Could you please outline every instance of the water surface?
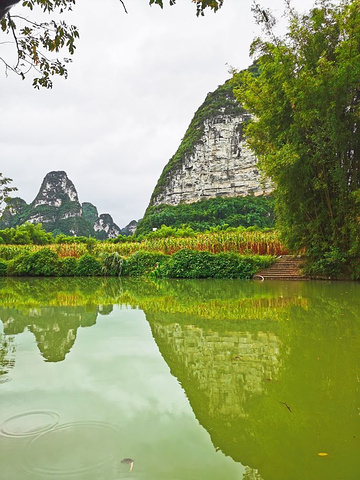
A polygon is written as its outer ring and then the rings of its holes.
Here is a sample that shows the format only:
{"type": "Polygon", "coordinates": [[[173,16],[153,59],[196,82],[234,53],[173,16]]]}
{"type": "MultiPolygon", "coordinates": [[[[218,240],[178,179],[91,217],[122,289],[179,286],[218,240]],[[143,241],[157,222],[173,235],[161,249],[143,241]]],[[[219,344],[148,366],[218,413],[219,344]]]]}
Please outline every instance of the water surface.
{"type": "Polygon", "coordinates": [[[0,284],[0,447],[1,477],[7,480],[66,479],[112,480],[125,478],[159,480],[165,479],[322,480],[358,480],[360,468],[360,398],[359,393],[360,285],[355,283],[215,281],[164,281],[101,279],[1,279],[0,284]]]}

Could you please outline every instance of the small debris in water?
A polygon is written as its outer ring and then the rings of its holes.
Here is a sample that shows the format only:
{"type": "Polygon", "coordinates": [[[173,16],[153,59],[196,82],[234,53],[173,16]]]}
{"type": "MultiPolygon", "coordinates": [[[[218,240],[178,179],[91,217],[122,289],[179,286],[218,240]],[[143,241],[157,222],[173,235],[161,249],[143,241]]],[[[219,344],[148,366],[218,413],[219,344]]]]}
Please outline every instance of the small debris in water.
{"type": "Polygon", "coordinates": [[[289,411],[291,414],[292,411],[289,405],[285,402],[283,402],[279,401],[279,403],[283,404],[289,411]]]}
{"type": "Polygon", "coordinates": [[[130,472],[132,471],[133,467],[134,460],[130,458],[123,458],[125,459],[121,460],[121,463],[125,464],[129,464],[130,466],[130,472]]]}

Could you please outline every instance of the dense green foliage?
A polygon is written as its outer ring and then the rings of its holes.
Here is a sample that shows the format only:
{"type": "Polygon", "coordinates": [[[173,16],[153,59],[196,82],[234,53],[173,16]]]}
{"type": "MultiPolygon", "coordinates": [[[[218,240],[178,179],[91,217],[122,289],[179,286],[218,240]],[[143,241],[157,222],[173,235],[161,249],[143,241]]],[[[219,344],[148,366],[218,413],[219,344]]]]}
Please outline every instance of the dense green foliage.
{"type": "Polygon", "coordinates": [[[89,254],[85,254],[77,260],[76,270],[75,272],[76,276],[97,276],[101,275],[101,264],[99,260],[89,254]]]}
{"type": "Polygon", "coordinates": [[[105,252],[100,255],[101,265],[101,270],[103,275],[108,276],[121,276],[123,273],[124,260],[117,252],[107,253],[105,252]]]}
{"type": "Polygon", "coordinates": [[[7,271],[7,262],[3,260],[0,260],[0,276],[5,276],[7,271]]]}
{"type": "Polygon", "coordinates": [[[274,257],[253,255],[240,255],[233,253],[227,253],[213,254],[208,252],[191,250],[182,250],[171,256],[158,252],[137,251],[125,259],[115,252],[101,255],[99,257],[86,253],[80,257],[59,257],[56,252],[46,247],[33,252],[25,250],[8,260],[0,260],[0,276],[40,276],[44,277],[69,276],[129,276],[133,277],[153,275],[157,277],[182,278],[249,278],[259,270],[269,265],[274,261],[274,257]]]}
{"type": "Polygon", "coordinates": [[[9,228],[14,228],[30,221],[34,218],[41,218],[52,219],[44,222],[43,227],[47,232],[52,232],[55,236],[59,234],[74,235],[89,236],[95,236],[93,224],[89,222],[87,218],[79,215],[79,204],[65,198],[62,203],[60,208],[45,204],[35,207],[28,205],[21,199],[17,198],[13,199],[9,199],[9,204],[10,210],[14,210],[17,212],[13,214],[6,210],[0,220],[0,228],[8,227],[9,228]]]}
{"type": "Polygon", "coordinates": [[[10,276],[56,276],[58,273],[58,258],[56,253],[47,248],[45,248],[38,251],[31,253],[26,252],[9,261],[7,268],[6,274],[10,276]]]}
{"type": "Polygon", "coordinates": [[[161,253],[156,252],[152,252],[138,251],[132,255],[126,260],[124,268],[124,275],[129,276],[134,276],[134,277],[147,275],[151,272],[154,271],[161,262],[166,262],[169,260],[169,256],[161,253]]]}
{"type": "Polygon", "coordinates": [[[8,228],[0,231],[0,244],[4,244],[11,245],[9,244],[20,245],[30,245],[28,244],[43,245],[48,244],[53,242],[53,235],[50,233],[48,233],[43,229],[41,224],[26,223],[26,224],[19,226],[15,228],[8,228]]]}
{"type": "Polygon", "coordinates": [[[301,15],[288,8],[289,31],[284,38],[276,38],[273,32],[273,19],[258,9],[258,13],[270,37],[265,41],[258,39],[253,43],[252,50],[258,61],[259,73],[256,77],[246,72],[235,75],[236,97],[255,117],[246,130],[250,145],[260,159],[260,167],[276,184],[276,210],[279,225],[290,248],[297,249],[305,247],[309,258],[314,262],[314,273],[337,274],[347,268],[356,269],[360,255],[360,141],[359,130],[360,94],[360,2],[345,0],[336,6],[325,0],[307,14],[301,15]]]}
{"type": "Polygon", "coordinates": [[[230,253],[220,253],[215,255],[209,252],[188,250],[181,250],[170,257],[168,261],[161,264],[154,272],[158,277],[179,278],[186,278],[190,279],[199,278],[239,278],[246,279],[250,278],[258,271],[271,265],[274,261],[274,257],[266,256],[247,256],[230,253]]]}
{"type": "Polygon", "coordinates": [[[77,266],[78,262],[76,258],[74,257],[67,257],[63,258],[59,258],[58,261],[58,268],[57,270],[58,276],[65,277],[69,277],[76,276],[77,272],[77,266]]]}
{"type": "MultiPolygon", "coordinates": [[[[204,121],[222,114],[236,115],[245,111],[235,100],[230,82],[226,82],[220,86],[213,92],[208,94],[204,102],[196,112],[182,140],[178,149],[174,155],[165,166],[151,197],[150,206],[152,202],[152,199],[156,197],[166,183],[169,175],[172,171],[180,166],[184,160],[185,156],[190,154],[193,150],[194,146],[199,142],[204,132],[204,121]]],[[[148,215],[146,211],[145,217],[148,215]]]]}
{"type": "Polygon", "coordinates": [[[166,205],[152,206],[148,208],[146,215],[139,223],[136,232],[137,236],[150,232],[155,228],[159,228],[163,225],[180,228],[185,224],[196,231],[205,231],[218,225],[222,226],[237,227],[242,226],[247,227],[252,226],[256,226],[260,228],[269,228],[274,227],[274,200],[272,196],[262,196],[258,197],[250,196],[245,197],[238,197],[228,198],[220,197],[201,201],[189,204],[180,204],[176,206],[166,205]]]}
{"type": "Polygon", "coordinates": [[[0,231],[0,244],[13,245],[47,245],[55,243],[58,244],[74,244],[83,243],[90,247],[96,243],[96,239],[92,237],[82,236],[76,236],[66,235],[62,233],[55,235],[51,232],[46,231],[43,227],[41,223],[35,224],[28,222],[22,225],[10,228],[6,228],[0,231]]]}
{"type": "Polygon", "coordinates": [[[98,217],[98,211],[96,207],[92,204],[89,202],[83,202],[82,205],[82,216],[87,223],[93,226],[98,217]]]}

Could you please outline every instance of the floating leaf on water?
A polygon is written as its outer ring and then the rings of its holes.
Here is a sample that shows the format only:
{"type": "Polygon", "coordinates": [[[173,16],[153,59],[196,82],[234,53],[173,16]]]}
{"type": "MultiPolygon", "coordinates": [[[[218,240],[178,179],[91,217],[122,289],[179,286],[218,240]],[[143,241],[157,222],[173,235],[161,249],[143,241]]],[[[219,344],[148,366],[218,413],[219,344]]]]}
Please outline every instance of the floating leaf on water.
{"type": "Polygon", "coordinates": [[[323,452],[319,452],[321,453],[318,453],[318,457],[319,456],[323,457],[328,456],[328,453],[323,452]]]}

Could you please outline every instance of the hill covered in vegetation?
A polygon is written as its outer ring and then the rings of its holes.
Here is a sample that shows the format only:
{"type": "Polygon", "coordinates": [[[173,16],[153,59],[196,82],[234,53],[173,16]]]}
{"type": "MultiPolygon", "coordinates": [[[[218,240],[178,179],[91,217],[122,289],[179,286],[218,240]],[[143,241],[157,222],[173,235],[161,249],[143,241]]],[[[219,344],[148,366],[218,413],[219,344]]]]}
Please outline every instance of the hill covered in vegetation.
{"type": "Polygon", "coordinates": [[[36,224],[41,224],[47,232],[51,232],[55,235],[60,234],[79,236],[92,236],[99,239],[114,238],[121,233],[120,229],[113,221],[112,217],[108,214],[99,215],[96,207],[88,202],[80,204],[75,186],[64,171],[52,171],[46,175],[35,199],[29,204],[19,197],[7,199],[8,207],[0,219],[0,229],[11,228],[27,223],[36,224]]]}

